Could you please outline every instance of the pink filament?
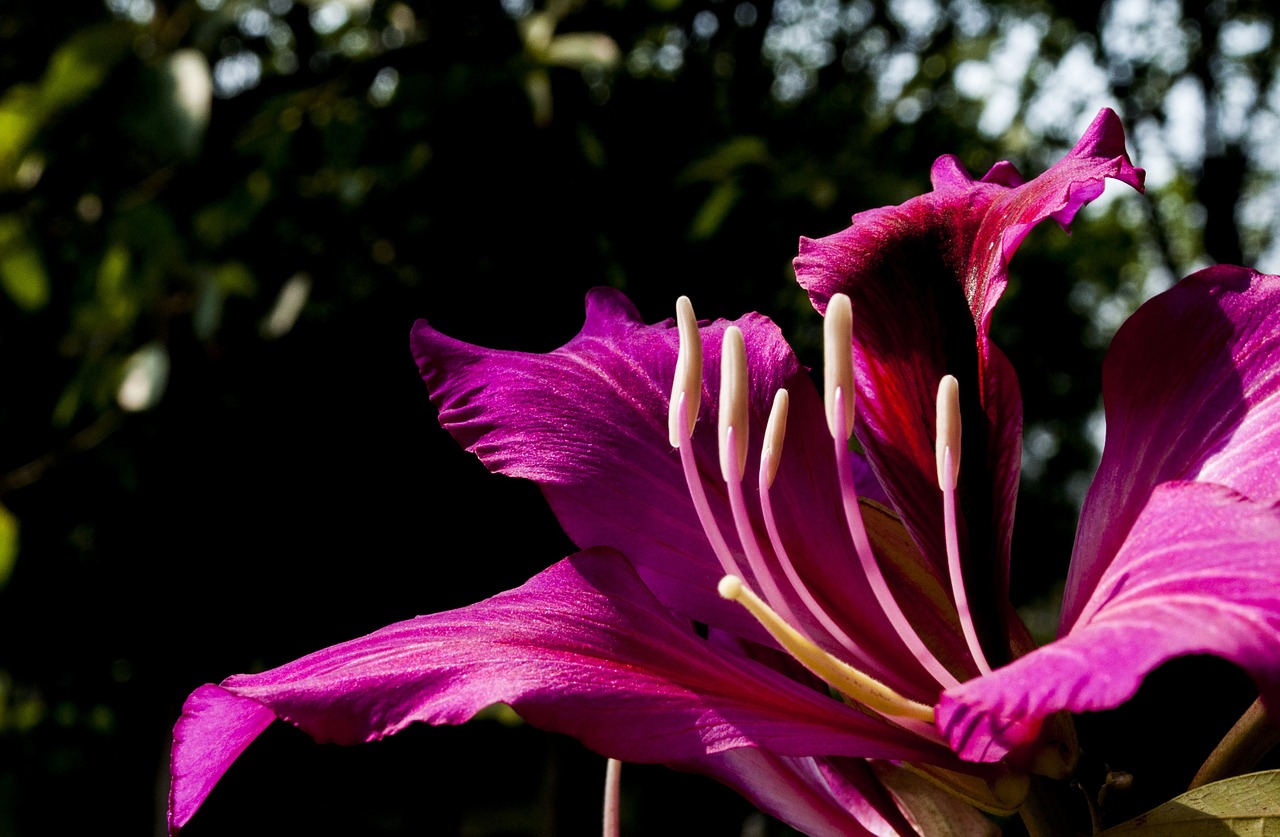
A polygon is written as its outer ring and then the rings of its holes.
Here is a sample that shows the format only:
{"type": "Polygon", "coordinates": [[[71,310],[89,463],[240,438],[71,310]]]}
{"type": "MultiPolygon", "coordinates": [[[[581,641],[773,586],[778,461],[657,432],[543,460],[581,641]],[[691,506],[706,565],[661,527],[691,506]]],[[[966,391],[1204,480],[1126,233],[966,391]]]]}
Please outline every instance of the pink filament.
{"type": "MultiPolygon", "coordinates": [[[[816,599],[798,574],[787,552],[782,544],[773,512],[768,484],[767,461],[762,457],[759,479],[759,489],[762,513],[769,539],[779,563],[789,582],[807,609],[830,635],[847,651],[871,671],[882,674],[874,659],[840,628],[816,599]]],[[[766,452],[766,456],[772,456],[772,452],[766,452]]]]}
{"type": "MultiPolygon", "coordinates": [[[[865,576],[883,612],[907,648],[928,672],[945,688],[952,688],[961,682],[941,664],[912,628],[889,588],[875,557],[861,517],[848,448],[847,440],[838,435],[833,437],[842,498],[848,529],[865,576]]],[[[836,427],[845,427],[845,410],[841,388],[837,388],[835,396],[836,427]]]]}
{"type": "Polygon", "coordinates": [[[726,575],[742,576],[742,574],[720,531],[706,498],[702,485],[691,443],[691,428],[685,405],[686,394],[682,390],[679,396],[678,423],[680,441],[679,452],[688,489],[701,525],[726,575]]]}
{"type": "Polygon", "coordinates": [[[975,663],[982,674],[990,674],[991,670],[978,639],[966,593],[961,567],[956,521],[954,460],[949,445],[944,452],[944,469],[947,477],[942,482],[944,509],[944,527],[949,573],[955,602],[963,634],[975,663]]]}
{"type": "MultiPolygon", "coordinates": [[[[765,557],[752,530],[741,484],[739,480],[726,480],[733,518],[739,539],[746,553],[747,559],[765,601],[790,624],[799,630],[801,626],[767,566],[765,557]]],[[[735,435],[738,428],[729,426],[723,453],[729,460],[727,472],[735,475],[740,472],[735,435]]]]}
{"type": "MultiPolygon", "coordinates": [[[[771,502],[768,470],[770,457],[774,456],[771,450],[765,450],[762,455],[759,477],[759,491],[762,514],[769,539],[779,563],[790,584],[807,609],[837,642],[863,665],[867,671],[878,677],[893,675],[892,671],[886,671],[850,637],[830,616],[812,594],[797,572],[781,540],[771,502]]],[[[882,716],[887,720],[924,738],[939,743],[945,743],[935,726],[912,718],[882,716]]]]}

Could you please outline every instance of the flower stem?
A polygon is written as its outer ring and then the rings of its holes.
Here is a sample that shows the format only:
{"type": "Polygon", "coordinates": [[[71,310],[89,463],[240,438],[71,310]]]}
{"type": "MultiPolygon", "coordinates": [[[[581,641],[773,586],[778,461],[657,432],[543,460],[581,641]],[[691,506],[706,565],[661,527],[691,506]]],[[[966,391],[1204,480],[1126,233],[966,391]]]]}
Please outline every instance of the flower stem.
{"type": "Polygon", "coordinates": [[[620,837],[620,788],[622,763],[615,759],[609,759],[607,763],[605,784],[602,837],[620,837]]]}
{"type": "Polygon", "coordinates": [[[1280,743],[1280,725],[1268,716],[1260,698],[1249,707],[1218,744],[1191,781],[1189,790],[1211,782],[1248,772],[1273,748],[1280,743]]]}

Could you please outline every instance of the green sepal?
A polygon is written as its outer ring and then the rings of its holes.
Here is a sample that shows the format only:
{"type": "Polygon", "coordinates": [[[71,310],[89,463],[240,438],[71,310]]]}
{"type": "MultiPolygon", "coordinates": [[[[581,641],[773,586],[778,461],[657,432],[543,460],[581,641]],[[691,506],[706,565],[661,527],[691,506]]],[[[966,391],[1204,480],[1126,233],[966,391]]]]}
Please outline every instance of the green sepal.
{"type": "Polygon", "coordinates": [[[1201,837],[1208,835],[1238,835],[1242,837],[1272,837],[1280,835],[1280,769],[1232,777],[1191,790],[1134,819],[1103,832],[1099,837],[1201,837]]]}

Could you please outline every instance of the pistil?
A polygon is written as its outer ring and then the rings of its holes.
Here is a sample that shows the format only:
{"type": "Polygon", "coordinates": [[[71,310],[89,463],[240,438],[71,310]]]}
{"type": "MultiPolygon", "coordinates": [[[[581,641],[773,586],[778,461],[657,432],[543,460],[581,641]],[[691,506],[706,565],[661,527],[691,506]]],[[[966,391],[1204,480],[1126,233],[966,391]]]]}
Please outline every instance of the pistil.
{"type": "Polygon", "coordinates": [[[699,521],[724,572],[728,574],[740,573],[737,563],[718,527],[702,486],[702,481],[690,440],[700,404],[703,367],[701,336],[691,302],[686,295],[677,300],[677,323],[679,338],[677,361],[669,410],[669,432],[671,444],[679,450],[686,483],[699,521]]]}
{"type": "Polygon", "coordinates": [[[908,700],[877,680],[861,672],[820,649],[775,613],[736,576],[727,575],[719,582],[718,591],[722,597],[742,604],[791,655],[811,672],[842,694],[867,707],[892,718],[910,719],[930,724],[934,723],[934,710],[929,706],[908,700]]]}

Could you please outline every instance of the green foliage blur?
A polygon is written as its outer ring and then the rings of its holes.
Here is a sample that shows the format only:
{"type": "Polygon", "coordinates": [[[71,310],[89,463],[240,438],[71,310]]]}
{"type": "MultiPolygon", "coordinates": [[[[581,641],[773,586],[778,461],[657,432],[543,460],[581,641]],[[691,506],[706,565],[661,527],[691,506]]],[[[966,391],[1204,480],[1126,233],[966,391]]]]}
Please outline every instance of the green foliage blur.
{"type": "MultiPolygon", "coordinates": [[[[973,173],[1010,158],[1030,177],[1054,161],[1104,104],[1122,113],[1135,162],[1150,169],[1148,197],[1115,194],[1084,213],[1070,238],[1046,226],[1020,252],[994,334],[1021,372],[1028,419],[1013,582],[1033,628],[1048,638],[1080,503],[1099,450],[1099,365],[1111,334],[1133,307],[1183,274],[1218,260],[1280,269],[1275,18],[1259,1],[1142,0],[1013,3],[1000,0],[439,0],[108,0],[103,4],[0,4],[0,696],[0,835],[83,833],[103,827],[160,834],[169,730],[187,693],[202,683],[265,667],[408,616],[466,604],[516,584],[571,550],[534,488],[490,476],[439,429],[407,348],[408,327],[418,316],[469,342],[545,352],[576,333],[585,290],[600,283],[624,289],[651,321],[667,317],[682,292],[709,318],[760,310],[777,319],[812,364],[820,325],[789,271],[798,236],[831,234],[859,210],[902,201],[927,189],[931,160],[954,152],[973,173]]],[[[229,774],[189,832],[577,834],[596,830],[602,762],[572,743],[482,720],[462,730],[417,730],[370,748],[318,748],[291,729],[272,730],[229,774]]],[[[656,831],[681,799],[701,812],[688,833],[743,834],[746,804],[704,781],[640,767],[626,773],[628,830],[656,831]]],[[[1243,686],[1228,672],[1203,714],[1229,725],[1243,686]]],[[[1155,775],[1170,759],[1147,751],[1130,757],[1155,775]]],[[[1149,806],[1142,796],[1115,805],[1114,820],[1149,806]]]]}

